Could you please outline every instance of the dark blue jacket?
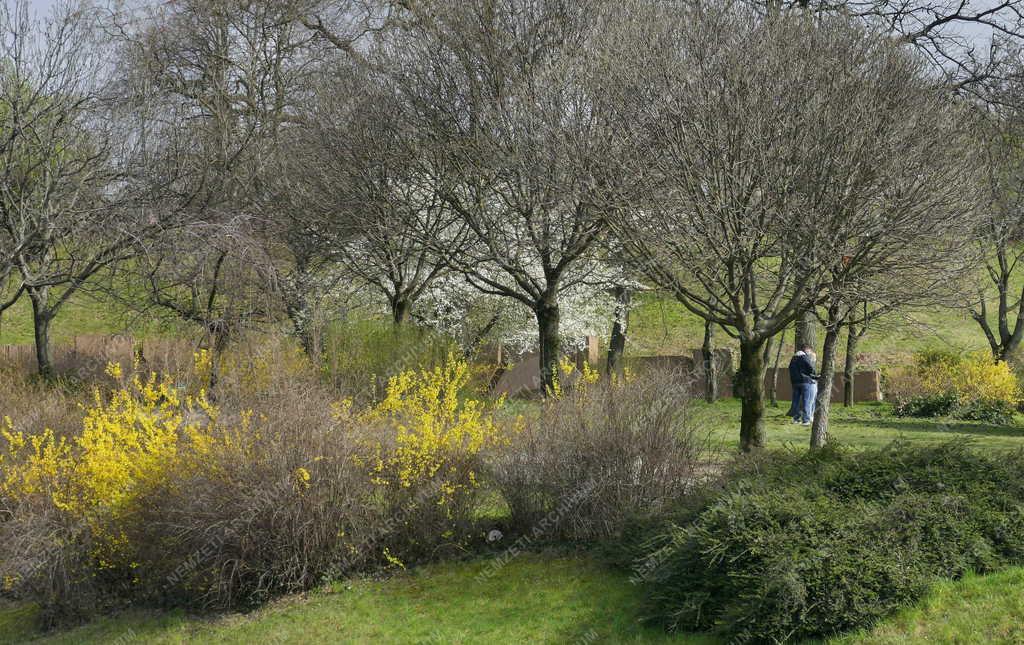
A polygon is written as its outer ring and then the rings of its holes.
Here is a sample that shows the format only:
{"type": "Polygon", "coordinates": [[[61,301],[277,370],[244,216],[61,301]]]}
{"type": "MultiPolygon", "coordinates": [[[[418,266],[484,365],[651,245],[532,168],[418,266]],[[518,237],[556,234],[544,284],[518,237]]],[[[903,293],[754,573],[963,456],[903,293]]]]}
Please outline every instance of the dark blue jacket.
{"type": "Polygon", "coordinates": [[[817,379],[814,366],[810,359],[805,353],[801,355],[794,355],[789,364],[789,372],[792,385],[801,385],[814,383],[817,379]]]}

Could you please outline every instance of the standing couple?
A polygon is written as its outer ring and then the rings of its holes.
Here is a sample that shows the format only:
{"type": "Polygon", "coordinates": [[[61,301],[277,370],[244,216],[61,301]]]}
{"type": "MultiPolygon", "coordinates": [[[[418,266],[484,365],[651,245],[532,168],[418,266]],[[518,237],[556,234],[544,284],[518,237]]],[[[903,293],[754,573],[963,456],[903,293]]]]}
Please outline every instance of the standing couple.
{"type": "Polygon", "coordinates": [[[788,415],[793,418],[794,422],[804,425],[810,425],[814,415],[818,385],[818,375],[815,371],[815,355],[810,345],[803,345],[794,355],[789,364],[789,373],[792,386],[792,403],[788,415]]]}

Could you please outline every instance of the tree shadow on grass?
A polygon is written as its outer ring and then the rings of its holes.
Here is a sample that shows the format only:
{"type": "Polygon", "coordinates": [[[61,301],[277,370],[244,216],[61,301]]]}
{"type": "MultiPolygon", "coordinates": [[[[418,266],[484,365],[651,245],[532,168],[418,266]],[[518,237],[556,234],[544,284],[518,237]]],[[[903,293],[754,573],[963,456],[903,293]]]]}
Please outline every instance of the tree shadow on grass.
{"type": "Polygon", "coordinates": [[[1008,437],[1024,439],[1024,426],[1010,426],[988,425],[951,420],[933,419],[877,419],[850,418],[837,420],[838,424],[848,427],[854,427],[867,430],[887,430],[896,433],[923,433],[957,435],[972,435],[988,437],[1008,437]]]}

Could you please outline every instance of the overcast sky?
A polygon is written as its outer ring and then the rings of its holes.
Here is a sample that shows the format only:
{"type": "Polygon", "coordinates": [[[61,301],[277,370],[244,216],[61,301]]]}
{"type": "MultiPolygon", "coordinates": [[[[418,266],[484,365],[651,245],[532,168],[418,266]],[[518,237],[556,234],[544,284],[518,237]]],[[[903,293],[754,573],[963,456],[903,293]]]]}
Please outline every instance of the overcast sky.
{"type": "MultiPolygon", "coordinates": [[[[976,25],[968,24],[970,25],[958,25],[957,31],[986,43],[991,36],[991,30],[985,27],[976,25]]],[[[36,12],[43,13],[49,11],[58,0],[28,0],[29,4],[36,12]]],[[[968,0],[968,12],[972,9],[977,10],[994,5],[998,0],[968,0]]],[[[9,0],[2,0],[5,2],[11,1],[9,0]]]]}
{"type": "Polygon", "coordinates": [[[37,11],[47,11],[54,4],[54,0],[29,0],[29,4],[37,11]]]}

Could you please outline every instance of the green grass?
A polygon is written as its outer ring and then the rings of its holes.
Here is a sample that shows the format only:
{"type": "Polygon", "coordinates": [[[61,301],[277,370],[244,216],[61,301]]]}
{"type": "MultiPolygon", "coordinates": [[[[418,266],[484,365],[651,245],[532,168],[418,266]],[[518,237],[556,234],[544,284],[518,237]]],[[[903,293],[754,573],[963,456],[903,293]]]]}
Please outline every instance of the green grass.
{"type": "MultiPolygon", "coordinates": [[[[941,307],[935,307],[928,309],[903,312],[878,321],[868,332],[857,351],[866,354],[873,367],[883,363],[886,358],[903,355],[925,349],[947,349],[959,352],[987,351],[988,346],[980,327],[961,310],[941,307]]],[[[671,298],[657,294],[645,294],[631,313],[629,342],[627,353],[634,355],[680,354],[688,355],[702,344],[704,329],[702,320],[671,298]]],[[[716,344],[737,350],[736,343],[723,332],[717,331],[716,344]]],[[[793,336],[790,330],[786,336],[787,342],[792,344],[793,336]]],[[[845,345],[839,349],[842,356],[845,345]]]]}
{"type": "MultiPolygon", "coordinates": [[[[80,294],[71,298],[59,311],[51,326],[51,337],[54,344],[69,341],[76,336],[126,334],[130,333],[137,338],[179,334],[184,328],[183,324],[175,320],[153,316],[141,317],[119,303],[86,294],[80,294]]],[[[28,298],[22,298],[14,306],[0,314],[0,345],[12,345],[29,344],[34,341],[31,308],[28,298]]]]}
{"type": "MultiPolygon", "coordinates": [[[[1006,450],[1024,448],[1024,424],[1017,426],[995,426],[979,422],[937,419],[900,418],[893,416],[889,404],[858,404],[848,409],[833,403],[830,416],[830,438],[856,449],[878,448],[898,439],[910,445],[932,444],[953,439],[968,439],[981,449],[1006,450]]],[[[732,448],[738,445],[740,409],[740,401],[731,399],[710,404],[696,402],[694,412],[700,425],[707,429],[720,446],[732,448]]],[[[794,424],[786,414],[789,402],[780,402],[777,408],[768,407],[766,415],[766,438],[768,447],[804,449],[809,445],[810,427],[794,424]]]]}
{"type": "MultiPolygon", "coordinates": [[[[133,611],[98,620],[79,628],[42,636],[31,627],[33,611],[23,606],[0,608],[0,643],[24,643],[81,645],[213,643],[248,645],[252,643],[294,644],[314,642],[422,644],[461,643],[609,643],[713,645],[721,642],[703,634],[668,635],[640,623],[640,594],[623,573],[609,571],[587,558],[525,554],[510,561],[490,579],[478,577],[491,563],[483,560],[426,567],[381,581],[358,581],[334,586],[331,590],[282,599],[252,613],[199,618],[179,612],[164,613],[133,611]]],[[[828,641],[835,645],[954,643],[1024,643],[1024,593],[1024,569],[1016,568],[988,576],[938,583],[924,602],[900,612],[871,629],[828,641]]]]}
{"type": "MultiPolygon", "coordinates": [[[[859,350],[878,360],[923,349],[944,348],[962,352],[984,350],[988,347],[980,328],[961,310],[936,307],[929,310],[916,310],[882,320],[866,336],[859,350]]],[[[702,344],[703,322],[672,298],[656,294],[645,294],[638,299],[639,304],[631,314],[630,338],[627,353],[631,355],[688,354],[702,344]]],[[[98,295],[81,293],[76,295],[63,307],[51,326],[54,340],[58,342],[80,335],[123,333],[129,329],[138,337],[162,334],[167,326],[167,320],[140,319],[123,305],[98,295]]],[[[0,344],[28,344],[33,340],[30,303],[26,297],[0,316],[0,344]]],[[[716,341],[723,346],[733,346],[734,342],[719,330],[716,341]]],[[[792,340],[791,332],[786,338],[792,340]]]]}
{"type": "Polygon", "coordinates": [[[299,643],[322,642],[357,643],[687,643],[714,643],[703,635],[671,638],[658,630],[639,624],[639,591],[624,574],[612,573],[588,559],[526,554],[514,559],[490,577],[481,577],[491,564],[490,559],[426,567],[379,582],[359,581],[335,586],[334,590],[281,600],[251,614],[201,619],[178,613],[157,614],[136,612],[98,620],[83,627],[29,641],[34,635],[26,626],[29,611],[14,607],[0,613],[0,643],[31,642],[54,644],[91,644],[125,642],[143,642],[156,645],[179,643],[299,643]]]}
{"type": "Polygon", "coordinates": [[[995,574],[984,576],[971,576],[959,581],[948,581],[937,584],[927,598],[916,606],[902,611],[871,629],[836,641],[841,644],[848,645],[866,643],[889,645],[928,643],[972,644],[977,643],[1023,643],[1024,636],[1024,568],[1013,568],[995,574]]]}

